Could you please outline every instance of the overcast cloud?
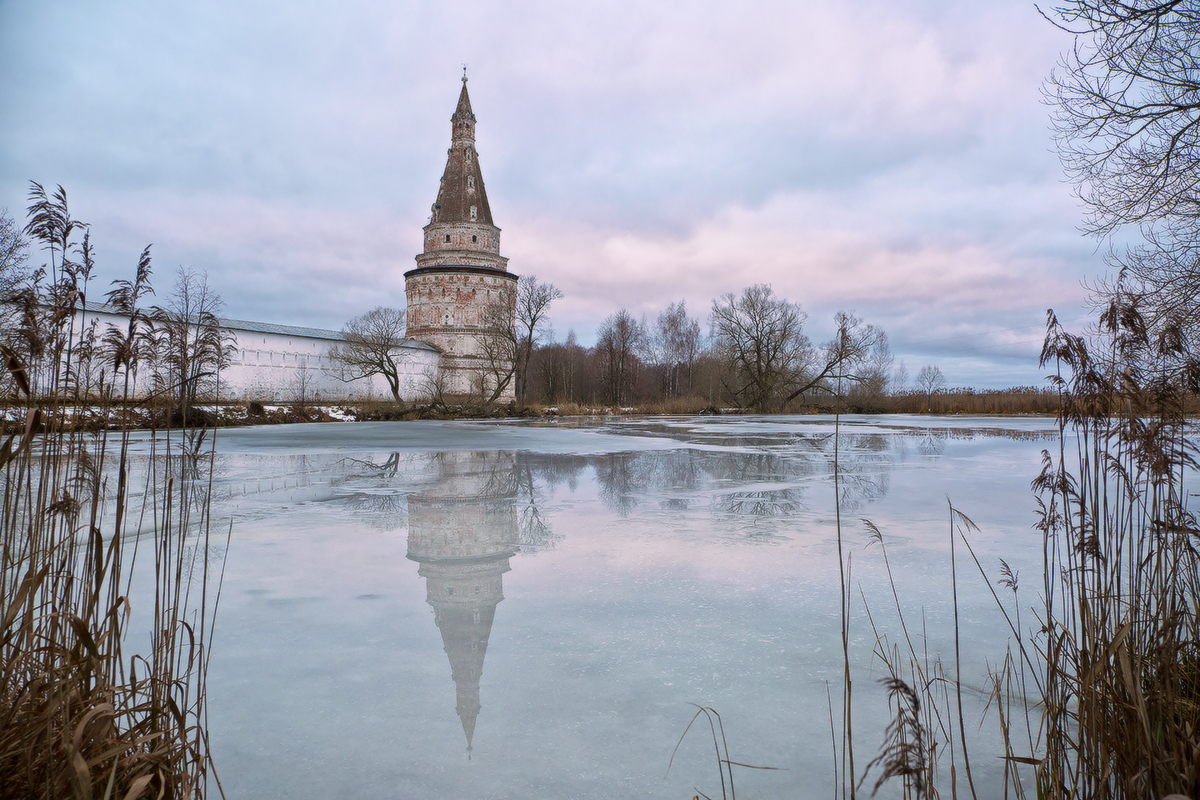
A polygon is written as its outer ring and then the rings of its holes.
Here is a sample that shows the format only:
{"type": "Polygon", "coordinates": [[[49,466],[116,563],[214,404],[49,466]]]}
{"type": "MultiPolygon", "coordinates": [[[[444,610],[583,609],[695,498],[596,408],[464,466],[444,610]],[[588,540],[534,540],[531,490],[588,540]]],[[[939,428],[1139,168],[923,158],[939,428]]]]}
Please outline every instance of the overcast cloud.
{"type": "Polygon", "coordinates": [[[805,307],[813,340],[829,337],[833,312],[843,308],[885,328],[912,375],[923,363],[939,363],[952,385],[999,386],[1040,382],[1036,359],[1046,308],[1074,321],[1085,314],[1082,281],[1102,273],[1096,244],[1076,232],[1080,211],[1054,154],[1039,88],[1070,41],[1026,3],[849,0],[845,2],[368,2],[0,2],[0,204],[22,219],[30,179],[67,188],[74,216],[91,223],[104,286],[131,273],[141,248],[152,242],[158,288],[164,294],[178,265],[206,271],[231,317],[332,328],[378,304],[404,305],[403,272],[412,268],[444,164],[462,62],[468,62],[481,165],[510,270],[554,282],[566,293],[551,315],[559,339],[572,329],[588,344],[602,319],[622,307],[650,319],[679,298],[704,320],[713,298],[761,281],[805,307]]]}

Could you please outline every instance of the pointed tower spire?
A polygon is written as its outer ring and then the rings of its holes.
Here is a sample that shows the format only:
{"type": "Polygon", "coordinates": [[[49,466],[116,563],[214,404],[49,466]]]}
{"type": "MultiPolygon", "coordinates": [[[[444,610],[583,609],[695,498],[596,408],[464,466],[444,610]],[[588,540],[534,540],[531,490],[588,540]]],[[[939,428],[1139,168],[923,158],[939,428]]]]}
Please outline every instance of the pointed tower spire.
{"type": "MultiPolygon", "coordinates": [[[[462,84],[463,83],[455,113],[452,117],[452,123],[456,123],[460,121],[469,122],[471,126],[471,135],[473,140],[473,126],[476,120],[471,108],[467,87],[466,64],[463,68],[462,84]]],[[[455,126],[457,132],[457,123],[455,126]]]]}
{"type": "Polygon", "coordinates": [[[472,110],[466,82],[464,80],[456,109],[451,118],[452,128],[451,146],[447,154],[447,163],[439,188],[437,199],[432,208],[431,223],[475,223],[492,226],[493,222],[475,147],[475,132],[476,118],[472,110]]]}
{"type": "Polygon", "coordinates": [[[467,83],[464,75],[463,84],[456,109],[451,119],[452,123],[452,141],[465,140],[474,141],[474,127],[476,118],[472,111],[467,87],[467,83]]]}

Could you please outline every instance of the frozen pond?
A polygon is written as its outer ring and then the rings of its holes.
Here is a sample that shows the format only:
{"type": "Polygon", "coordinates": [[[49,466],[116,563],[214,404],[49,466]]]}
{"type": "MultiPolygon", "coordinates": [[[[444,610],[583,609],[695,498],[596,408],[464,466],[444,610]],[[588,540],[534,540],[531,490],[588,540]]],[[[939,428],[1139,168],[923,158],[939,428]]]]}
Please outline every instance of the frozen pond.
{"type": "MultiPolygon", "coordinates": [[[[781,768],[780,772],[737,771],[739,797],[831,797],[834,787],[829,695],[838,703],[842,673],[832,419],[820,417],[683,417],[573,422],[417,422],[332,424],[221,430],[217,442],[215,517],[233,523],[208,685],[211,745],[229,798],[690,798],[695,788],[720,797],[711,740],[693,730],[666,778],[668,760],[697,703],[721,711],[733,759],[781,768]]],[[[844,417],[839,442],[842,536],[852,567],[851,651],[855,686],[855,738],[859,771],[875,755],[888,714],[863,597],[882,633],[899,632],[878,544],[868,547],[864,517],[882,529],[904,607],[927,630],[929,651],[952,659],[948,499],[980,525],[971,540],[994,581],[1001,556],[1021,574],[1023,606],[1035,604],[1042,557],[1029,486],[1057,429],[1051,419],[844,417]]],[[[960,606],[977,786],[985,797],[1001,795],[994,717],[979,723],[986,666],[1000,661],[1009,634],[975,566],[959,560],[960,606]]]]}

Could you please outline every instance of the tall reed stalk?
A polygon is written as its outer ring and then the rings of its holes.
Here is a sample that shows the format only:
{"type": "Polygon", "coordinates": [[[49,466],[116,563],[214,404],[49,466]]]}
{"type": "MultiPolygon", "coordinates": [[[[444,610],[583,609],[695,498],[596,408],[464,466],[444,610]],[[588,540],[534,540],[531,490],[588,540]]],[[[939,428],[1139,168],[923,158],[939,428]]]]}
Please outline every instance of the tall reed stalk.
{"type": "MultiPolygon", "coordinates": [[[[206,796],[211,769],[205,725],[205,683],[219,574],[211,570],[208,508],[211,454],[202,451],[203,432],[157,431],[145,436],[150,452],[140,487],[135,485],[134,439],[130,428],[84,425],[87,409],[114,420],[131,399],[144,323],[133,314],[128,331],[99,336],[82,318],[92,257],[86,234],[78,245],[75,234],[86,227],[70,218],[63,189],[50,196],[34,183],[28,231],[50,254],[49,284],[44,270],[14,301],[21,305],[22,327],[4,347],[3,394],[18,420],[0,446],[0,490],[5,498],[0,523],[0,798],[200,798],[206,796]]],[[[149,254],[144,252],[135,281],[117,283],[109,300],[131,304],[149,290],[149,254]]]]}
{"type": "Polygon", "coordinates": [[[1065,332],[1051,313],[1042,362],[1056,366],[1054,380],[1062,395],[1060,452],[1043,452],[1043,469],[1032,485],[1040,497],[1040,528],[1044,536],[1043,633],[1036,643],[1045,666],[1043,739],[1036,781],[1040,793],[1108,798],[1200,794],[1200,655],[1196,608],[1200,597],[1200,530],[1187,506],[1186,477],[1196,468],[1194,430],[1183,409],[1200,386],[1200,369],[1183,326],[1173,320],[1152,326],[1140,310],[1140,297],[1116,290],[1103,310],[1098,335],[1092,342],[1065,332]]]}
{"type": "MultiPolygon", "coordinates": [[[[975,525],[951,508],[951,542],[964,545],[1000,608],[1011,633],[1010,650],[992,674],[991,706],[996,710],[1004,745],[1004,797],[1087,798],[1200,797],[1200,528],[1188,508],[1185,484],[1197,468],[1194,422],[1187,417],[1200,389],[1200,364],[1186,328],[1175,319],[1152,323],[1141,313],[1139,297],[1117,289],[1106,298],[1097,331],[1086,337],[1066,333],[1051,312],[1041,364],[1051,366],[1060,409],[1057,452],[1043,451],[1041,471],[1033,481],[1042,541],[1042,580],[1034,627],[1022,623],[1017,574],[1002,560],[998,585],[1012,590],[1012,609],[997,593],[967,536],[975,525]]],[[[893,584],[906,650],[890,645],[877,629],[877,653],[889,669],[888,687],[895,716],[879,756],[867,768],[880,770],[878,787],[888,779],[901,777],[906,797],[939,797],[935,742],[946,741],[952,753],[950,792],[956,794],[953,751],[957,745],[967,766],[961,701],[949,706],[940,667],[931,671],[912,643],[893,584]]],[[[868,522],[873,539],[883,547],[883,534],[868,522]]],[[[968,772],[968,792],[977,796],[968,772]]],[[[956,618],[956,675],[959,659],[956,618]]]]}

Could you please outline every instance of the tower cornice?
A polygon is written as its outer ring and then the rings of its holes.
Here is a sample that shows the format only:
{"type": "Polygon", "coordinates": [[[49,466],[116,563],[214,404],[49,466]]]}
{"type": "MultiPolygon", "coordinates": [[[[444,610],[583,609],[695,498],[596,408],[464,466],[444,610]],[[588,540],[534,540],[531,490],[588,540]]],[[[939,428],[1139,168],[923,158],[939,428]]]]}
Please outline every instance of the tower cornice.
{"type": "Polygon", "coordinates": [[[508,280],[515,283],[519,280],[518,276],[512,273],[491,268],[463,265],[436,265],[417,268],[404,273],[404,278],[408,278],[426,274],[451,274],[462,273],[483,275],[508,280]]]}

